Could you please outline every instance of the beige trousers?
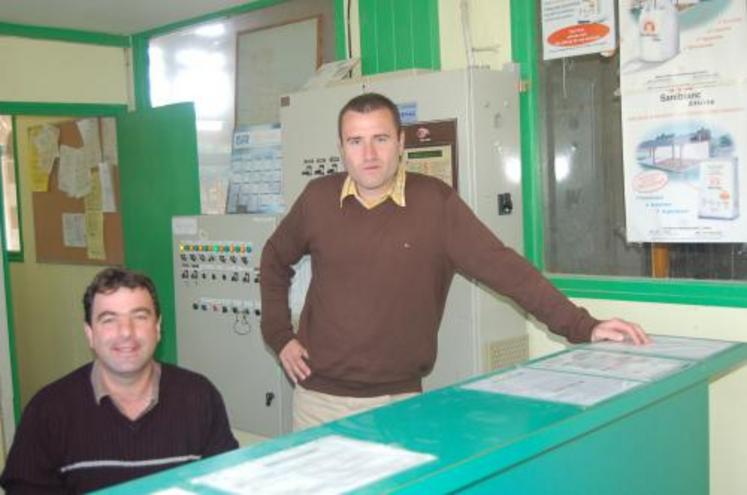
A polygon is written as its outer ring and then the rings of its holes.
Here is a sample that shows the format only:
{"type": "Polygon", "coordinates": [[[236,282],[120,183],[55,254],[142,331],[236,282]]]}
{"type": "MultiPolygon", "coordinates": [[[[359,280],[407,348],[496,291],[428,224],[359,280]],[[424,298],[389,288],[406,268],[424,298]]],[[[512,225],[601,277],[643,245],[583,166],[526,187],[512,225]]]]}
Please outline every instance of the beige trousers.
{"type": "Polygon", "coordinates": [[[419,395],[416,393],[407,393],[363,398],[339,396],[308,390],[296,384],[293,395],[293,430],[298,431],[316,426],[391,403],[419,395]]]}

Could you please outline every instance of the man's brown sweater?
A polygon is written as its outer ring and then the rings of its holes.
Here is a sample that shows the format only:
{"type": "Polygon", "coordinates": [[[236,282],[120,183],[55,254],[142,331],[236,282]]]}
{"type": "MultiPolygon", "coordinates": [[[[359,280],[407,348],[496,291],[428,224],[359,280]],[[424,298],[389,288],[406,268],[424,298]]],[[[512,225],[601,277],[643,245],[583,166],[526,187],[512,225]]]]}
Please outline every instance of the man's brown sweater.
{"type": "Polygon", "coordinates": [[[574,305],[522,257],[499,241],[449,186],[434,178],[408,172],[404,208],[389,200],[368,211],[351,195],[340,204],[340,192],[346,174],[333,175],[311,181],[264,247],[261,260],[262,330],[265,341],[277,354],[295,336],[309,352],[312,375],[301,384],[306,388],[334,395],[361,397],[420,391],[422,378],[432,370],[436,356],[437,333],[454,272],[479,281],[499,293],[509,297],[552,329],[572,342],[587,341],[597,321],[583,309],[574,305]],[[298,335],[294,335],[288,305],[288,292],[293,272],[290,267],[307,254],[311,254],[312,278],[299,324],[298,335]]]}

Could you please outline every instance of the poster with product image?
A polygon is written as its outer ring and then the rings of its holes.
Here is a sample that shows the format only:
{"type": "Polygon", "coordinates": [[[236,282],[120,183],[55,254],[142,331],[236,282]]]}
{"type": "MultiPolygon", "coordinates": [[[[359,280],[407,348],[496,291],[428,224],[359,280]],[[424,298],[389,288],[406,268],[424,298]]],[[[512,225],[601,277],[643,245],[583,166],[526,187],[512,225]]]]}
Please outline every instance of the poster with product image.
{"type": "Polygon", "coordinates": [[[541,7],[543,46],[543,56],[544,60],[576,56],[613,50],[616,42],[616,29],[614,0],[542,0],[541,7]]]}
{"type": "Polygon", "coordinates": [[[747,142],[747,67],[743,62],[743,52],[747,44],[747,29],[745,25],[745,2],[741,0],[629,0],[620,3],[620,26],[621,38],[620,69],[627,238],[628,242],[747,242],[747,212],[743,211],[747,196],[747,142]]]}

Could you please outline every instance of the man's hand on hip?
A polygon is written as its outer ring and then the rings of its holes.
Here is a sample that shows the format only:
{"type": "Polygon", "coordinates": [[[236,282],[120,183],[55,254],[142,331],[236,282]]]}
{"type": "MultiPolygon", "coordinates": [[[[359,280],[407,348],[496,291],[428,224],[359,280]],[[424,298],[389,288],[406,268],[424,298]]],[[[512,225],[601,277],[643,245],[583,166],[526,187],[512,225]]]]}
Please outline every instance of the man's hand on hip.
{"type": "Polygon", "coordinates": [[[305,360],[310,358],[308,352],[296,339],[292,339],[284,346],[279,355],[279,358],[284,369],[293,382],[297,383],[304,380],[310,376],[311,371],[305,360]]]}

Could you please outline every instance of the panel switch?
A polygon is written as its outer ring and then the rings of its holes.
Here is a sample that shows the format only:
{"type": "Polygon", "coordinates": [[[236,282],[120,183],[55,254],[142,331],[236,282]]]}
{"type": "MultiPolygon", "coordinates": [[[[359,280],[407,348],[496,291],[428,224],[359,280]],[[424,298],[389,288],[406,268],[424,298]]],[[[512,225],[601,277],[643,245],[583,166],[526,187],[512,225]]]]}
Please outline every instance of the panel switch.
{"type": "Polygon", "coordinates": [[[498,193],[498,215],[508,215],[512,213],[513,209],[513,204],[512,199],[510,193],[498,193]]]}

